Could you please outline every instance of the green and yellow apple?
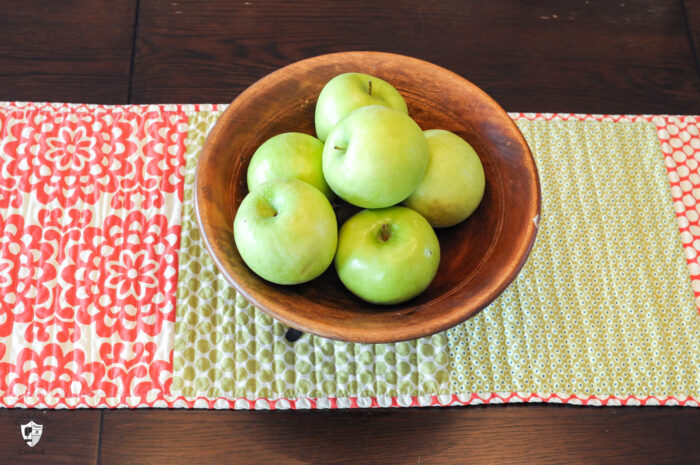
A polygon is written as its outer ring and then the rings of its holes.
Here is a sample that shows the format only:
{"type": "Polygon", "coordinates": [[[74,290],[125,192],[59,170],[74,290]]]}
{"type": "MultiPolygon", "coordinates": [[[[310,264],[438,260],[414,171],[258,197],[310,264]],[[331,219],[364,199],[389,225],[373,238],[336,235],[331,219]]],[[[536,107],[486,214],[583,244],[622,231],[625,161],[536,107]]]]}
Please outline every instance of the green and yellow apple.
{"type": "Polygon", "coordinates": [[[346,221],[340,229],[335,264],[338,275],[345,286],[358,297],[375,304],[394,304],[403,302],[416,296],[425,290],[433,279],[437,271],[440,259],[440,250],[437,236],[429,224],[419,213],[404,207],[396,206],[377,210],[363,210],[346,221]]]}
{"type": "Polygon", "coordinates": [[[247,180],[248,190],[252,191],[258,185],[278,177],[292,177],[308,183],[317,188],[330,199],[334,197],[332,191],[324,179],[322,169],[322,161],[323,143],[314,137],[307,134],[296,132],[289,132],[276,135],[265,141],[256,151],[251,159],[247,173],[247,180]]]}
{"type": "Polygon", "coordinates": [[[325,144],[322,159],[323,174],[328,184],[337,195],[351,204],[365,208],[384,208],[402,202],[414,191],[423,178],[429,159],[428,145],[422,130],[409,116],[401,112],[384,106],[373,105],[358,108],[333,128],[325,144]]]}
{"type": "Polygon", "coordinates": [[[316,106],[315,115],[315,124],[317,136],[321,141],[325,141],[333,127],[358,107],[373,105],[383,105],[408,114],[406,103],[400,93],[389,83],[381,79],[367,74],[357,73],[344,73],[333,78],[321,90],[316,106]]]}
{"type": "Polygon", "coordinates": [[[296,284],[310,281],[324,272],[333,261],[337,243],[337,224],[335,214],[326,196],[309,184],[293,178],[277,178],[256,186],[244,199],[240,205],[234,220],[234,238],[236,246],[244,262],[260,277],[278,284],[296,284]]]}
{"type": "Polygon", "coordinates": [[[485,179],[483,167],[477,154],[470,144],[456,134],[445,130],[433,129],[424,132],[429,148],[430,158],[425,175],[415,191],[405,200],[404,205],[422,214],[433,227],[449,227],[461,222],[474,212],[482,200],[485,187],[485,179]]]}

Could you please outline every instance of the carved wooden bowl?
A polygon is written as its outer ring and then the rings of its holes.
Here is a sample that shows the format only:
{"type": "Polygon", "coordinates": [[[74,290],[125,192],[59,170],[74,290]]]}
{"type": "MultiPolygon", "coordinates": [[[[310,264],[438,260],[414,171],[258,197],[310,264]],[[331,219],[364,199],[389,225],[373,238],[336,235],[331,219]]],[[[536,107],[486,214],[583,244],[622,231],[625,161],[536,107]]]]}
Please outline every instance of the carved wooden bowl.
{"type": "MultiPolygon", "coordinates": [[[[319,56],[294,63],[264,77],[239,95],[222,115],[207,138],[198,163],[195,188],[197,216],[204,240],[217,266],[229,282],[253,304],[284,323],[302,331],[340,340],[370,343],[401,341],[430,335],[453,326],[475,315],[504,291],[522,268],[534,243],[541,203],[539,181],[534,159],[521,133],[506,112],[482,90],[463,78],[443,68],[415,58],[378,52],[349,52],[319,56]],[[471,144],[479,155],[485,170],[486,186],[483,200],[474,214],[458,226],[436,230],[441,245],[441,261],[437,275],[427,290],[418,297],[399,305],[379,306],[364,302],[345,289],[332,266],[320,277],[306,284],[290,286],[275,285],[258,277],[243,262],[235,246],[232,227],[237,208],[247,193],[246,172],[249,161],[259,145],[271,136],[284,132],[297,131],[314,135],[314,113],[317,96],[326,82],[336,75],[345,72],[362,72],[382,78],[396,87],[406,100],[410,114],[423,129],[442,128],[457,133],[471,144]]],[[[338,211],[339,221],[347,212],[338,211]]]]}

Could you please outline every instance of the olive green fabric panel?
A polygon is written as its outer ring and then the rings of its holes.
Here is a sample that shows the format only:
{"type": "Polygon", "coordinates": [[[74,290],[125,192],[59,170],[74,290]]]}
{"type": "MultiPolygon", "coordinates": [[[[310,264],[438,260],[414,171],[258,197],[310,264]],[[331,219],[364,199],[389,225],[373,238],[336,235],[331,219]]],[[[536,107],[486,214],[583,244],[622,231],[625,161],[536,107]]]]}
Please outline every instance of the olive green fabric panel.
{"type": "Polygon", "coordinates": [[[172,393],[188,397],[267,398],[384,396],[446,394],[450,392],[447,338],[444,333],[427,338],[403,343],[374,345],[338,342],[306,334],[293,344],[284,338],[286,327],[251,305],[230,286],[216,269],[201,240],[194,210],[194,172],[198,156],[207,134],[219,116],[220,112],[204,112],[191,115],[187,143],[185,188],[179,268],[172,393]]]}

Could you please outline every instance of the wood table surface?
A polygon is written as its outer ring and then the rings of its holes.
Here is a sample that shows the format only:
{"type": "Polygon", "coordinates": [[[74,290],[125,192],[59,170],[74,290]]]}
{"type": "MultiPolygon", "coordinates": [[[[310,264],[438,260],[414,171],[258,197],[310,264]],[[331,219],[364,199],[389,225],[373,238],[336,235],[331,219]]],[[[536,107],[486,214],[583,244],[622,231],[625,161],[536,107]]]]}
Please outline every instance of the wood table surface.
{"type": "MultiPolygon", "coordinates": [[[[256,0],[247,1],[97,0],[0,0],[0,100],[61,101],[89,103],[164,103],[229,102],[246,87],[273,70],[300,59],[324,53],[351,50],[378,50],[415,56],[453,70],[487,91],[508,111],[646,114],[700,114],[700,0],[587,0],[565,1],[479,0],[428,0],[356,2],[256,0]]],[[[344,464],[569,463],[700,463],[700,408],[634,407],[603,408],[544,405],[511,405],[480,407],[273,412],[241,411],[126,410],[35,411],[47,420],[39,454],[21,454],[23,444],[15,422],[26,410],[0,410],[0,464],[206,464],[221,463],[344,464]]]]}

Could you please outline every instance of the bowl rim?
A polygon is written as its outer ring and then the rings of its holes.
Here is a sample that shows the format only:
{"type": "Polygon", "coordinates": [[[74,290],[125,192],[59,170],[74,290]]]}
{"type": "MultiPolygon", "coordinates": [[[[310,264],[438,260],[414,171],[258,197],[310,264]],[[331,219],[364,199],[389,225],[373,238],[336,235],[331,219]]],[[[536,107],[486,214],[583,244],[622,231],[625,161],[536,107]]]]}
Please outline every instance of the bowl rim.
{"type": "Polygon", "coordinates": [[[541,186],[537,166],[529,146],[522,133],[507,112],[488,94],[470,81],[454,72],[440,66],[418,58],[392,53],[373,51],[350,51],[319,55],[291,63],[266,75],[238,94],[222,114],[209,132],[200,152],[195,172],[194,193],[195,212],[202,239],[211,258],[228,283],[256,307],[290,327],[323,337],[350,342],[371,343],[387,343],[411,340],[432,335],[453,327],[471,318],[493,302],[515,279],[524,266],[534,246],[539,227],[539,220],[541,213],[541,186]],[[372,57],[378,60],[389,58],[410,61],[432,69],[438,73],[449,75],[471,89],[488,107],[493,114],[499,114],[522,149],[527,163],[532,168],[528,171],[534,183],[535,202],[534,215],[525,230],[520,232],[526,239],[521,242],[524,246],[514,251],[507,272],[500,275],[498,280],[480,300],[478,304],[462,312],[452,312],[444,319],[426,320],[420,325],[398,326],[390,335],[369,333],[366,329],[349,326],[339,327],[322,320],[311,320],[290,312],[279,311],[263,296],[257,296],[236,280],[229,271],[226,262],[219,258],[225,254],[207,237],[213,233],[208,214],[200,206],[204,187],[201,180],[203,168],[214,156],[210,141],[216,139],[223,126],[220,122],[228,120],[256,89],[276,82],[276,77],[290,70],[328,61],[346,61],[353,56],[372,57]]]}

